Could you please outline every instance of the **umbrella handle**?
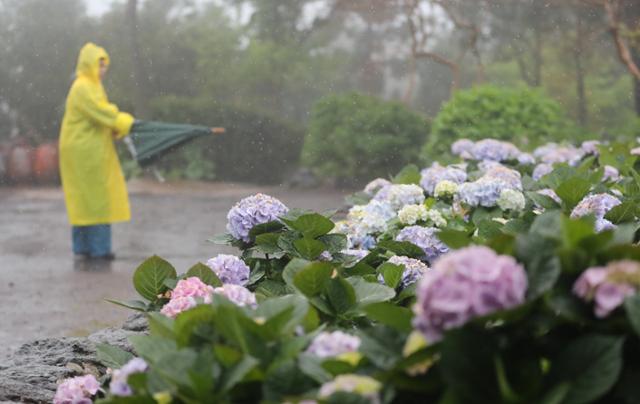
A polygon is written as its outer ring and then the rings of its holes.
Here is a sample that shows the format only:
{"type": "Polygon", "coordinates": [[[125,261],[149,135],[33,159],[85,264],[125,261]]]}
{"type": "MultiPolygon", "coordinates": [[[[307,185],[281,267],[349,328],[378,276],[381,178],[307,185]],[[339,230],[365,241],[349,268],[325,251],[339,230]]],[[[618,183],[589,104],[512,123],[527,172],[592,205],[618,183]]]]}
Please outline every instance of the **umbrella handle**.
{"type": "Polygon", "coordinates": [[[125,137],[123,140],[127,147],[134,160],[137,160],[137,151],[133,142],[131,138],[129,137],[125,137]]]}
{"type": "Polygon", "coordinates": [[[212,133],[215,134],[222,134],[226,132],[226,129],[222,127],[212,127],[211,130],[212,133]]]}

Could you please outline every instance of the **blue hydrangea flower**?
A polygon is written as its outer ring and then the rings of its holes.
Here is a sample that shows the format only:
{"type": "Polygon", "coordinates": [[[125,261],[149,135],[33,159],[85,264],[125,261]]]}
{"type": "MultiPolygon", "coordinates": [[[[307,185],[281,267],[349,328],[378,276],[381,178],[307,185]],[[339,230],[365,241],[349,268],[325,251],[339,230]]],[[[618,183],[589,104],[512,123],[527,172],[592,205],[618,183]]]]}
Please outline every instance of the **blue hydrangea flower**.
{"type": "Polygon", "coordinates": [[[463,184],[458,187],[457,200],[469,206],[495,207],[502,191],[510,188],[503,181],[487,178],[463,184]]]}
{"type": "Polygon", "coordinates": [[[457,184],[464,183],[467,179],[467,173],[461,168],[457,166],[450,166],[444,167],[437,163],[433,163],[432,166],[421,171],[421,179],[420,184],[425,191],[430,195],[433,195],[435,190],[436,185],[442,181],[450,181],[457,184]]]}
{"type": "Polygon", "coordinates": [[[397,211],[406,205],[413,204],[420,204],[424,202],[425,198],[423,189],[417,185],[409,184],[395,184],[383,188],[375,195],[374,200],[387,203],[391,208],[397,211]]]}
{"type": "MultiPolygon", "coordinates": [[[[421,279],[425,272],[430,269],[428,265],[419,260],[404,256],[393,256],[388,261],[389,263],[400,266],[404,268],[399,287],[401,289],[405,288],[421,279]]],[[[379,274],[378,279],[381,284],[384,284],[384,278],[382,274],[379,274]]]]}
{"type": "Polygon", "coordinates": [[[250,274],[250,268],[239,258],[233,255],[221,254],[213,258],[209,259],[206,263],[224,284],[229,284],[244,285],[248,282],[250,274]]]}
{"type": "Polygon", "coordinates": [[[288,208],[277,199],[260,193],[243,199],[230,210],[227,216],[228,222],[227,229],[232,236],[237,239],[246,242],[250,242],[249,232],[254,226],[276,220],[288,212],[288,208]]]}
{"type": "Polygon", "coordinates": [[[437,237],[438,230],[433,227],[416,226],[404,227],[396,237],[396,241],[409,241],[424,250],[425,258],[428,262],[433,262],[436,258],[445,253],[450,249],[437,237]]]}

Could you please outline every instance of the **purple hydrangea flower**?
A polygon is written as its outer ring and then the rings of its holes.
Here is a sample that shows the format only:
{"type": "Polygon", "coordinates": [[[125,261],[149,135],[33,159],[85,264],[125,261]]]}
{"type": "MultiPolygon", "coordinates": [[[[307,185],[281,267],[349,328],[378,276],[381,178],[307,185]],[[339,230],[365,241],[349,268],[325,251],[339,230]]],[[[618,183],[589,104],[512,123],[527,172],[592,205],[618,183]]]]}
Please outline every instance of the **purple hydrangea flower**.
{"type": "Polygon", "coordinates": [[[468,139],[461,139],[456,141],[452,144],[451,149],[452,154],[456,155],[464,159],[471,159],[472,155],[471,153],[474,146],[474,142],[468,139]]]}
{"type": "Polygon", "coordinates": [[[594,310],[596,317],[601,318],[606,317],[623,304],[625,298],[638,292],[638,279],[640,279],[640,263],[629,260],[610,262],[606,267],[593,267],[584,271],[574,284],[573,289],[574,294],[587,302],[593,301],[595,304],[594,310]]]}
{"type": "Polygon", "coordinates": [[[621,177],[620,176],[619,171],[614,167],[609,165],[605,165],[604,168],[603,181],[610,181],[615,182],[619,181],[621,177]]]}
{"type": "Polygon", "coordinates": [[[582,150],[570,145],[566,146],[553,143],[549,143],[537,148],[533,153],[536,158],[543,163],[549,164],[551,165],[557,163],[567,163],[573,166],[577,165],[584,156],[586,154],[582,150]]]}
{"type": "Polygon", "coordinates": [[[230,210],[227,216],[228,222],[227,229],[234,238],[246,242],[250,242],[249,232],[254,226],[276,220],[288,212],[288,208],[278,200],[270,196],[260,193],[243,199],[230,210]]]}
{"type": "Polygon", "coordinates": [[[486,315],[501,310],[510,309],[523,303],[527,287],[527,278],[524,268],[509,256],[498,255],[488,247],[474,246],[455,251],[445,255],[436,262],[432,269],[425,273],[417,288],[417,302],[414,308],[415,315],[414,325],[431,343],[440,340],[446,330],[461,326],[473,318],[486,315]]]}
{"type": "Polygon", "coordinates": [[[457,200],[469,206],[477,206],[492,207],[496,206],[502,192],[504,190],[509,188],[503,181],[484,178],[473,182],[464,183],[458,187],[458,192],[456,196],[457,200]]]}
{"type": "Polygon", "coordinates": [[[592,140],[588,141],[585,141],[582,143],[580,148],[584,154],[589,155],[599,155],[599,150],[598,148],[601,144],[601,142],[596,140],[592,140]]]}
{"type": "Polygon", "coordinates": [[[239,258],[233,255],[221,254],[213,258],[209,259],[206,263],[224,284],[229,284],[244,285],[248,282],[250,274],[250,268],[239,258]]]}
{"type": "Polygon", "coordinates": [[[553,167],[551,164],[541,163],[536,166],[532,174],[532,178],[536,181],[538,181],[543,177],[553,171],[553,167]]]}
{"type": "Polygon", "coordinates": [[[549,188],[539,190],[535,192],[537,193],[546,196],[554,200],[557,203],[561,205],[562,201],[558,195],[556,194],[554,190],[549,188]]]}
{"type": "MultiPolygon", "coordinates": [[[[422,262],[422,261],[404,256],[393,256],[388,261],[389,263],[403,267],[404,269],[399,287],[403,289],[420,280],[426,271],[429,270],[429,266],[422,262]]],[[[378,278],[380,283],[384,283],[384,279],[381,273],[378,278]]]]}
{"type": "Polygon", "coordinates": [[[371,196],[375,195],[378,192],[382,189],[391,185],[393,184],[389,181],[385,179],[381,178],[378,178],[368,183],[364,189],[364,193],[365,193],[371,196]]]}
{"type": "Polygon", "coordinates": [[[444,167],[437,163],[433,163],[431,167],[422,170],[420,184],[425,191],[430,195],[433,195],[436,185],[442,181],[450,181],[457,184],[461,184],[465,182],[467,178],[467,173],[459,167],[453,166],[444,167]]]}
{"type": "Polygon", "coordinates": [[[147,363],[142,358],[133,358],[120,369],[114,370],[110,384],[110,393],[116,396],[130,396],[134,393],[129,385],[128,386],[127,380],[130,375],[137,373],[143,373],[147,371],[148,367],[147,363]]]}
{"type": "Polygon", "coordinates": [[[62,382],[57,388],[53,401],[54,404],[91,404],[92,402],[91,397],[97,393],[100,387],[99,383],[93,375],[86,375],[67,379],[62,382]]]}
{"type": "Polygon", "coordinates": [[[383,188],[374,196],[374,200],[383,202],[389,205],[392,209],[397,210],[401,209],[403,206],[411,204],[420,204],[424,202],[425,198],[423,189],[417,185],[409,184],[395,184],[383,188]]]}
{"type": "Polygon", "coordinates": [[[521,152],[516,146],[510,143],[493,139],[484,139],[475,143],[471,151],[471,153],[474,159],[480,161],[487,160],[499,162],[513,160],[517,159],[521,152]]]}
{"type": "Polygon", "coordinates": [[[517,158],[519,164],[522,165],[531,165],[535,164],[535,160],[534,156],[528,153],[521,153],[517,158]]]}
{"type": "Polygon", "coordinates": [[[571,212],[571,218],[577,218],[589,215],[594,215],[596,219],[595,229],[598,232],[616,227],[612,223],[604,218],[608,211],[622,202],[619,199],[609,194],[596,194],[585,197],[571,212]]]}
{"type": "Polygon", "coordinates": [[[322,332],[315,337],[305,352],[321,358],[334,357],[344,354],[344,353],[357,352],[361,342],[359,337],[348,334],[341,331],[336,331],[332,332],[322,332]]]}
{"type": "Polygon", "coordinates": [[[521,174],[517,171],[504,166],[498,164],[488,168],[485,172],[482,178],[487,179],[498,180],[504,182],[508,188],[516,190],[522,190],[521,174]]]}
{"type": "Polygon", "coordinates": [[[257,303],[256,299],[255,294],[250,291],[244,287],[240,285],[230,284],[226,284],[221,287],[216,288],[212,291],[216,294],[222,295],[233,303],[239,306],[244,307],[249,307],[253,308],[257,307],[257,303]]]}
{"type": "Polygon", "coordinates": [[[441,255],[445,253],[450,249],[437,237],[438,230],[433,227],[424,227],[415,225],[415,226],[404,227],[396,237],[395,241],[405,241],[410,242],[424,250],[426,261],[431,262],[441,255]]]}

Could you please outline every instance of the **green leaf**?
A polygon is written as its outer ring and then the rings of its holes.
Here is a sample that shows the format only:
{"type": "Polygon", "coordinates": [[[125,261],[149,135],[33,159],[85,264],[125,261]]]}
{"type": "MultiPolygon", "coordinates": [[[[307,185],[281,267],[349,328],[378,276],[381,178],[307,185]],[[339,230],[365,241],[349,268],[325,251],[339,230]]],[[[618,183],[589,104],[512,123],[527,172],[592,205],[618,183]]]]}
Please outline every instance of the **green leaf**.
{"type": "Polygon", "coordinates": [[[617,224],[634,221],[638,215],[638,203],[634,201],[626,201],[614,207],[605,215],[605,219],[610,220],[612,223],[617,224]]]}
{"type": "Polygon", "coordinates": [[[557,187],[554,190],[567,207],[567,208],[571,209],[577,205],[589,192],[592,184],[587,180],[579,177],[575,177],[563,182],[557,187]]]}
{"type": "Polygon", "coordinates": [[[141,296],[152,302],[158,301],[158,296],[164,293],[168,289],[164,284],[165,279],[177,278],[177,273],[173,266],[163,259],[157,256],[153,256],[142,263],[136,270],[133,276],[133,283],[136,290],[141,296]]]}
{"type": "Polygon", "coordinates": [[[148,319],[150,334],[171,339],[175,339],[175,334],[173,330],[174,320],[163,315],[158,312],[148,313],[148,319]]]}
{"type": "Polygon", "coordinates": [[[502,402],[499,385],[496,376],[495,359],[498,354],[498,350],[496,342],[489,333],[470,327],[455,329],[448,332],[442,342],[440,364],[444,380],[458,399],[456,402],[467,403],[495,403],[502,402]]]}
{"type": "Polygon", "coordinates": [[[346,249],[347,249],[347,239],[346,235],[342,234],[328,234],[318,238],[318,240],[322,242],[327,246],[327,250],[331,253],[338,253],[346,249]]]}
{"type": "Polygon", "coordinates": [[[231,234],[227,233],[222,233],[224,234],[219,234],[207,240],[208,241],[218,245],[234,245],[238,240],[234,238],[231,234]]]}
{"type": "Polygon", "coordinates": [[[310,377],[319,383],[324,383],[329,381],[334,377],[322,367],[322,359],[312,355],[302,353],[298,358],[298,364],[302,372],[306,375],[310,377]]]}
{"type": "Polygon", "coordinates": [[[415,258],[424,256],[424,251],[419,247],[412,243],[405,241],[397,241],[385,240],[387,241],[382,241],[377,244],[377,248],[383,248],[396,254],[397,255],[405,256],[415,258]]]}
{"type": "Polygon", "coordinates": [[[111,299],[104,299],[108,302],[130,309],[138,311],[145,312],[148,310],[148,306],[145,302],[137,300],[122,301],[111,299]]]}
{"type": "Polygon", "coordinates": [[[224,372],[222,377],[221,388],[222,392],[226,392],[230,390],[243,380],[248,373],[259,364],[258,360],[248,355],[244,355],[241,360],[229,369],[224,372]]]}
{"type": "Polygon", "coordinates": [[[309,260],[313,260],[317,258],[326,250],[325,244],[320,241],[310,238],[300,238],[302,239],[294,240],[293,244],[297,252],[304,258],[309,260]]]}
{"type": "Polygon", "coordinates": [[[198,263],[193,266],[187,271],[187,277],[196,277],[200,279],[204,284],[210,285],[214,287],[218,287],[222,286],[222,282],[213,271],[212,269],[202,263],[198,263]]]}
{"type": "Polygon", "coordinates": [[[639,337],[640,335],[640,295],[636,294],[625,299],[624,305],[627,317],[633,329],[639,337]]]}
{"type": "Polygon", "coordinates": [[[329,263],[315,262],[310,264],[295,274],[293,278],[293,283],[295,287],[308,297],[314,296],[320,293],[324,288],[326,283],[331,276],[334,270],[333,266],[329,263]]]}
{"type": "Polygon", "coordinates": [[[310,261],[298,258],[294,258],[286,265],[283,271],[283,279],[288,286],[295,288],[294,281],[294,276],[303,269],[310,265],[310,261]]]}
{"type": "Polygon", "coordinates": [[[181,346],[188,346],[192,341],[192,337],[201,329],[209,330],[212,326],[216,317],[216,312],[215,308],[207,304],[202,304],[181,313],[176,317],[174,324],[174,329],[176,336],[176,342],[181,346]]]}
{"type": "Polygon", "coordinates": [[[255,240],[256,248],[261,252],[265,254],[272,254],[280,252],[282,250],[278,243],[281,233],[265,233],[257,236],[255,240]]]}
{"type": "Polygon", "coordinates": [[[331,220],[324,216],[316,213],[305,214],[292,221],[284,219],[283,220],[290,228],[303,234],[307,238],[315,239],[316,238],[328,234],[333,229],[335,225],[331,220]]]}
{"type": "Polygon", "coordinates": [[[527,265],[527,270],[528,284],[527,293],[529,299],[534,299],[540,296],[553,287],[559,278],[561,271],[561,267],[559,259],[556,257],[546,257],[542,256],[536,258],[527,265]]]}
{"type": "Polygon", "coordinates": [[[478,222],[478,236],[486,239],[490,239],[499,236],[502,232],[503,225],[500,223],[490,219],[486,219],[478,222]]]}
{"type": "Polygon", "coordinates": [[[413,164],[411,164],[404,167],[391,181],[395,184],[420,184],[421,176],[419,167],[413,164]]]}
{"type": "Polygon", "coordinates": [[[389,327],[380,325],[364,330],[359,330],[357,334],[361,340],[359,351],[378,367],[387,370],[392,369],[402,358],[401,354],[406,340],[406,334],[389,327]]]}
{"type": "Polygon", "coordinates": [[[119,369],[130,360],[134,358],[134,355],[120,348],[107,344],[101,343],[97,343],[96,346],[97,359],[105,366],[114,369],[119,369]]]}
{"type": "Polygon", "coordinates": [[[413,315],[410,309],[385,302],[384,302],[367,305],[364,309],[367,316],[373,320],[403,332],[409,333],[412,329],[411,320],[413,315]]]}
{"type": "Polygon", "coordinates": [[[541,399],[540,404],[562,404],[565,398],[571,389],[571,383],[561,383],[557,385],[548,391],[541,399]]]}
{"type": "Polygon", "coordinates": [[[402,276],[404,272],[404,267],[401,265],[395,265],[388,262],[384,262],[378,269],[378,271],[382,276],[384,280],[385,284],[391,288],[396,289],[402,280],[402,276]]]}
{"type": "Polygon", "coordinates": [[[448,229],[444,229],[437,233],[437,237],[444,243],[449,247],[453,249],[457,249],[465,247],[471,244],[472,241],[470,235],[465,231],[456,230],[448,229]]]}
{"type": "Polygon", "coordinates": [[[536,192],[527,192],[526,194],[528,198],[541,207],[548,210],[561,208],[556,201],[550,197],[536,192]]]}
{"type": "Polygon", "coordinates": [[[257,236],[263,234],[276,232],[282,229],[285,226],[281,222],[277,221],[272,221],[260,224],[253,226],[249,232],[249,236],[251,240],[255,240],[257,236]]]}
{"type": "Polygon", "coordinates": [[[568,382],[571,387],[562,403],[568,404],[575,404],[590,403],[596,401],[610,390],[617,381],[622,368],[622,354],[623,338],[593,334],[580,337],[568,345],[560,355],[552,360],[552,379],[568,382]]]}
{"type": "Polygon", "coordinates": [[[156,362],[161,357],[177,349],[175,341],[170,339],[158,336],[140,335],[131,335],[128,339],[132,345],[137,355],[152,363],[156,362]]]}
{"type": "Polygon", "coordinates": [[[278,331],[279,333],[284,334],[294,330],[296,326],[300,324],[308,314],[310,307],[307,301],[304,297],[293,294],[282,296],[269,299],[262,302],[260,304],[256,310],[256,317],[264,317],[268,321],[273,318],[287,310],[292,309],[286,321],[280,324],[278,331]]]}
{"type": "Polygon", "coordinates": [[[395,296],[395,292],[392,288],[376,283],[368,282],[360,277],[351,277],[346,280],[353,286],[356,296],[357,304],[362,307],[375,303],[386,301],[391,299],[395,296]]]}
{"type": "Polygon", "coordinates": [[[329,302],[338,314],[346,313],[348,311],[356,304],[356,295],[353,286],[343,278],[338,277],[329,280],[327,284],[326,292],[329,302]]]}

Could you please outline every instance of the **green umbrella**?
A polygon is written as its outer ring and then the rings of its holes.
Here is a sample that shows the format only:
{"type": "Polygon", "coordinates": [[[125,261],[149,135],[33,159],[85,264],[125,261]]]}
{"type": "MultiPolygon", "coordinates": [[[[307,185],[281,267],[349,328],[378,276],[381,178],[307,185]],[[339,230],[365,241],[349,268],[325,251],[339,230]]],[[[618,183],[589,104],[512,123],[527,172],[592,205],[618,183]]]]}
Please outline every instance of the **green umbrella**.
{"type": "Polygon", "coordinates": [[[215,133],[221,133],[225,130],[221,128],[212,128],[205,126],[182,124],[167,123],[151,121],[136,121],[131,128],[130,134],[125,140],[130,151],[133,156],[141,166],[148,166],[164,155],[182,145],[198,137],[205,136],[209,136],[215,133]]]}

